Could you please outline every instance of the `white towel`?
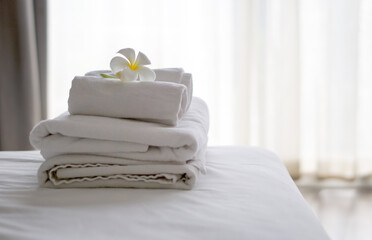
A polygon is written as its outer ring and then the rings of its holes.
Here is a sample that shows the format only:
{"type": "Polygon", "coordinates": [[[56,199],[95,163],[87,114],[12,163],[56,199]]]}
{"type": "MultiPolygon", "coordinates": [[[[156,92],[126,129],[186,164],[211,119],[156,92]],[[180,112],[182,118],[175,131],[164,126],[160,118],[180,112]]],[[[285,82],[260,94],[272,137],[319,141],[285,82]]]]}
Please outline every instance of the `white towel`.
{"type": "Polygon", "coordinates": [[[188,73],[184,73],[183,69],[175,68],[173,69],[156,69],[157,78],[155,82],[133,82],[123,83],[118,80],[112,79],[105,79],[99,76],[102,73],[109,73],[109,71],[93,71],[88,73],[82,77],[75,77],[72,83],[68,102],[69,108],[69,113],[77,115],[88,115],[103,116],[119,118],[128,118],[161,123],[173,126],[177,124],[189,107],[192,99],[192,75],[188,73]]]}
{"type": "Polygon", "coordinates": [[[54,119],[42,121],[33,128],[30,135],[30,142],[36,148],[41,150],[41,154],[46,158],[64,154],[74,153],[79,154],[94,153],[101,156],[118,157],[139,160],[172,161],[183,162],[195,158],[198,152],[207,143],[207,135],[209,124],[208,108],[204,101],[199,98],[194,98],[189,110],[177,126],[173,127],[157,123],[145,122],[133,120],[94,116],[76,115],[71,115],[66,112],[54,119]]]}
{"type": "Polygon", "coordinates": [[[39,170],[39,178],[41,186],[68,187],[115,187],[119,186],[126,187],[173,188],[190,189],[193,185],[199,171],[204,171],[205,152],[209,125],[208,109],[204,101],[198,98],[194,98],[189,110],[176,127],[172,127],[157,123],[144,122],[132,120],[93,116],[73,115],[65,113],[55,119],[42,121],[31,130],[30,141],[32,145],[40,150],[46,161],[39,170]],[[71,171],[79,174],[73,178],[67,177],[69,181],[60,183],[59,179],[66,179],[57,175],[67,171],[70,175],[71,171]],[[93,169],[97,170],[93,175],[89,175],[93,169]],[[60,168],[52,170],[56,166],[60,166],[60,168]],[[56,177],[54,181],[48,177],[56,177]],[[127,167],[131,164],[131,168],[127,167]]]}

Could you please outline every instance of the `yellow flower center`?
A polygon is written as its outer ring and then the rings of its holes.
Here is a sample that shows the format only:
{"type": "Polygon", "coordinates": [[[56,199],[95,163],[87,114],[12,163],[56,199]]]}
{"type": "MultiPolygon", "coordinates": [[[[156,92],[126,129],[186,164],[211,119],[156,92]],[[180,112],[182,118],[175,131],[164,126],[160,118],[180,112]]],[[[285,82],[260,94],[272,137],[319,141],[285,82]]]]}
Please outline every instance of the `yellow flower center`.
{"type": "Polygon", "coordinates": [[[129,62],[129,64],[128,65],[131,70],[137,70],[139,67],[137,62],[132,63],[134,62],[129,62]]]}

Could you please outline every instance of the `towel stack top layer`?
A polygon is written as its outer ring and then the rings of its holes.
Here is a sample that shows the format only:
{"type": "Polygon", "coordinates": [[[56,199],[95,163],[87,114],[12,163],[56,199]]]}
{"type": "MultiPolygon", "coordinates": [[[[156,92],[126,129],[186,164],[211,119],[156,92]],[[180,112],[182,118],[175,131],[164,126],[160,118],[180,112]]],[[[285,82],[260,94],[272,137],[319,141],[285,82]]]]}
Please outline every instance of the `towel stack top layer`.
{"type": "Polygon", "coordinates": [[[155,69],[156,77],[155,82],[122,82],[116,79],[104,79],[99,75],[103,73],[110,73],[110,71],[95,71],[89,72],[83,76],[78,76],[73,79],[68,102],[69,112],[74,115],[89,115],[119,118],[126,118],[159,123],[176,126],[188,109],[192,100],[192,93],[193,89],[192,76],[190,73],[185,73],[182,68],[168,68],[164,69],[155,69]]]}

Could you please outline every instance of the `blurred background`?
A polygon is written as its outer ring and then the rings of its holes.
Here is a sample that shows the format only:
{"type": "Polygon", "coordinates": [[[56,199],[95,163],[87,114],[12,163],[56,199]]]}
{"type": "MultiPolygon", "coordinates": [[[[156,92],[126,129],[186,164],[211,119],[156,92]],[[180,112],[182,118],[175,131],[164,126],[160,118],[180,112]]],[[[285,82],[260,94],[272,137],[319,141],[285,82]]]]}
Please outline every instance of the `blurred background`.
{"type": "Polygon", "coordinates": [[[76,76],[92,70],[109,69],[109,61],[119,49],[129,47],[145,53],[152,62],[151,68],[180,67],[193,74],[195,95],[204,99],[209,104],[211,121],[209,145],[249,145],[262,147],[272,150],[282,159],[294,179],[299,179],[298,184],[307,184],[306,177],[313,179],[342,179],[348,181],[341,186],[356,187],[371,187],[372,168],[372,1],[364,0],[143,0],[132,1],[122,0],[57,0],[1,1],[1,59],[0,150],[19,150],[30,149],[28,134],[34,124],[42,119],[54,117],[67,110],[67,102],[71,80],[76,76]]]}
{"type": "Polygon", "coordinates": [[[54,117],[67,110],[67,102],[71,80],[76,76],[92,70],[109,69],[109,61],[119,49],[129,47],[145,53],[151,59],[153,68],[170,67],[182,67],[193,74],[195,95],[203,98],[209,105],[211,118],[210,145],[252,145],[267,148],[277,153],[286,164],[294,178],[309,174],[320,178],[335,177],[349,180],[368,177],[372,172],[372,2],[367,0],[186,0],[140,0],[136,1],[114,0],[73,0],[55,1],[36,0],[32,1],[1,1],[2,28],[1,89],[1,150],[18,150],[30,148],[27,137],[31,127],[41,119],[54,117]]]}

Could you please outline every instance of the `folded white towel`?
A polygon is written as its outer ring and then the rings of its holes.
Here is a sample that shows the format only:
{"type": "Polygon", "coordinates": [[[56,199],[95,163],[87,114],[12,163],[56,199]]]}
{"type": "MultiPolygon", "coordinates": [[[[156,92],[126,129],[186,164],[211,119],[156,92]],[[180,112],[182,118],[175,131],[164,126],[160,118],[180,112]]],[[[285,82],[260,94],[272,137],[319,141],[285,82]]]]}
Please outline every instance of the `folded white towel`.
{"type": "Polygon", "coordinates": [[[205,150],[207,143],[207,138],[209,123],[208,109],[204,101],[198,98],[194,98],[189,110],[175,128],[161,124],[124,119],[90,116],[63,114],[55,119],[42,121],[31,130],[30,141],[35,148],[41,149],[41,154],[47,159],[40,169],[39,176],[42,186],[57,186],[60,178],[66,180],[65,177],[60,177],[61,172],[80,172],[72,181],[62,182],[62,186],[91,187],[108,186],[148,187],[183,188],[187,189],[192,187],[198,172],[204,170],[205,150]],[[91,172],[93,166],[99,171],[91,175],[86,175],[86,171],[91,172]],[[136,167],[127,168],[130,163],[136,167]],[[52,170],[55,166],[61,166],[60,168],[52,170]],[[54,176],[55,183],[49,177],[54,176]],[[78,164],[71,168],[70,164],[78,164]],[[129,168],[135,172],[129,172],[129,168]]]}
{"type": "Polygon", "coordinates": [[[83,77],[75,77],[72,83],[68,102],[70,114],[103,116],[119,118],[129,118],[161,123],[173,126],[177,124],[189,107],[192,99],[192,75],[188,73],[184,73],[182,69],[176,68],[172,69],[156,69],[157,78],[155,82],[133,82],[123,83],[118,80],[112,79],[105,79],[99,76],[102,73],[109,73],[109,71],[93,71],[88,73],[83,77]]]}
{"type": "Polygon", "coordinates": [[[66,112],[54,119],[42,121],[33,128],[30,135],[30,142],[36,148],[41,150],[41,154],[46,158],[64,154],[75,153],[79,154],[92,153],[102,156],[118,157],[139,160],[172,161],[183,162],[195,158],[200,149],[207,143],[207,135],[209,124],[208,108],[204,101],[195,97],[193,100],[189,110],[184,116],[177,126],[173,127],[162,124],[125,119],[80,115],[71,115],[66,112]]]}

